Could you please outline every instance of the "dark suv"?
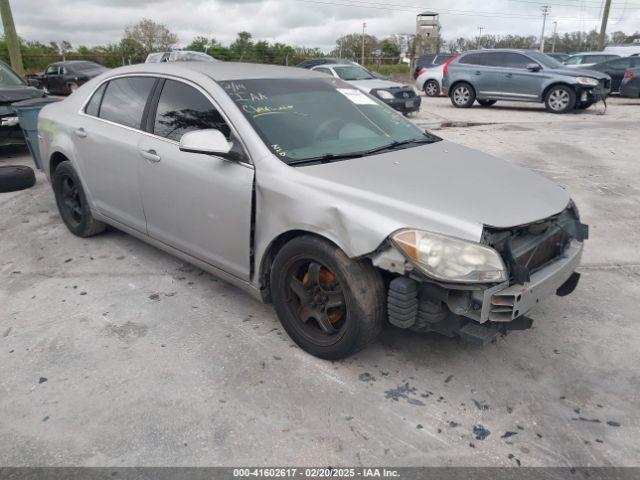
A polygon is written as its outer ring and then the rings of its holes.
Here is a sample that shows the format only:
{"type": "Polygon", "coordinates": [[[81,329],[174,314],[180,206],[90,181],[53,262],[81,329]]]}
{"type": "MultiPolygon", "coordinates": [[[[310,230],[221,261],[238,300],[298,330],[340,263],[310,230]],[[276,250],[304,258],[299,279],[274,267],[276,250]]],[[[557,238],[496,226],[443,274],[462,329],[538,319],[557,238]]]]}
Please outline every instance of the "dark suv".
{"type": "Polygon", "coordinates": [[[567,68],[556,60],[540,52],[528,50],[488,49],[489,50],[469,51],[451,59],[445,64],[442,91],[449,95],[454,106],[460,108],[469,108],[476,101],[482,106],[491,106],[499,100],[537,102],[543,102],[547,110],[553,113],[563,113],[576,109],[585,109],[609,94],[611,86],[611,77],[601,72],[567,68]]]}

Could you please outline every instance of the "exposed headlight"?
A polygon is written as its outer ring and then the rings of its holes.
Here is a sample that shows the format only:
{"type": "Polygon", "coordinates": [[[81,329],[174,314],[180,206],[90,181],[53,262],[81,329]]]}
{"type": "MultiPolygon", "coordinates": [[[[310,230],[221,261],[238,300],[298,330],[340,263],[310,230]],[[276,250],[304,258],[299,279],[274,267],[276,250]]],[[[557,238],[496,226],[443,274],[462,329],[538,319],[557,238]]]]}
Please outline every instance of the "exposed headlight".
{"type": "Polygon", "coordinates": [[[597,86],[599,82],[596,79],[587,77],[576,77],[576,81],[578,84],[592,86],[597,86]]]}
{"type": "Polygon", "coordinates": [[[390,92],[386,90],[376,90],[376,92],[375,92],[378,97],[385,100],[390,100],[394,98],[394,95],[390,92]]]}
{"type": "Polygon", "coordinates": [[[435,279],[450,282],[481,283],[501,282],[507,280],[507,272],[503,261],[499,254],[492,248],[476,243],[438,234],[416,230],[404,229],[394,233],[391,237],[393,244],[410,260],[427,275],[435,279]]]}

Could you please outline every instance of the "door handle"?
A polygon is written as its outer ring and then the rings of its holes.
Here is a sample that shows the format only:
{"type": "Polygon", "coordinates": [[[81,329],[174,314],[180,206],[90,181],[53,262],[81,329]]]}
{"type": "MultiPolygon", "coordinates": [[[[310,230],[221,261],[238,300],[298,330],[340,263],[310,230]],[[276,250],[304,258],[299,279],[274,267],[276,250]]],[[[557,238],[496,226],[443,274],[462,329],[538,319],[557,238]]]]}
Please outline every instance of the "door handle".
{"type": "Polygon", "coordinates": [[[476,71],[475,74],[476,75],[481,75],[481,72],[480,71],[476,71]]]}
{"type": "Polygon", "coordinates": [[[75,130],[74,131],[75,135],[82,138],[86,137],[87,135],[86,131],[81,127],[75,130]]]}
{"type": "Polygon", "coordinates": [[[157,163],[160,162],[161,158],[157,153],[155,150],[151,149],[149,150],[141,150],[140,153],[142,157],[149,161],[153,163],[157,163]]]}
{"type": "Polygon", "coordinates": [[[506,76],[508,78],[512,78],[513,76],[513,74],[511,73],[507,73],[506,76]]]}

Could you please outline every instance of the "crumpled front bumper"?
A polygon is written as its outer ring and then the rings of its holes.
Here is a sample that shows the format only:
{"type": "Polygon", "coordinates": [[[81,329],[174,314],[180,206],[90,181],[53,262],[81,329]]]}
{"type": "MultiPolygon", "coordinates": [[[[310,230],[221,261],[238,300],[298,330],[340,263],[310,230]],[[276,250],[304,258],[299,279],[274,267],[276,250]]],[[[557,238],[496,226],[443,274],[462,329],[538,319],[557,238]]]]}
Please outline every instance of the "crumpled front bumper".
{"type": "Polygon", "coordinates": [[[573,240],[560,257],[530,275],[530,280],[524,284],[515,284],[510,286],[506,283],[495,286],[484,291],[481,312],[479,322],[483,323],[488,321],[497,322],[510,322],[524,315],[545,298],[555,294],[565,283],[569,282],[580,262],[583,249],[583,242],[573,240]]]}

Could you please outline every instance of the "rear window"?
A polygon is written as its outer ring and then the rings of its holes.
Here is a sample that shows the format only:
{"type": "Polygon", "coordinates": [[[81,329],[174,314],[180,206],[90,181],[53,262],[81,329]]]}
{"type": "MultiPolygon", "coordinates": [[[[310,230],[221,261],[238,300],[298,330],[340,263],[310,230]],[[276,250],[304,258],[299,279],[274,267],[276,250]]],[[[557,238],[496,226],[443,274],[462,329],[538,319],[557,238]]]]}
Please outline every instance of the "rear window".
{"type": "Polygon", "coordinates": [[[102,84],[96,91],[93,95],[90,100],[87,104],[85,108],[85,113],[89,115],[95,116],[99,116],[100,104],[107,84],[102,84]]]}
{"type": "Polygon", "coordinates": [[[140,129],[142,117],[146,103],[156,79],[149,77],[126,77],[112,80],[107,85],[102,101],[99,112],[99,117],[125,126],[140,129]]]}

